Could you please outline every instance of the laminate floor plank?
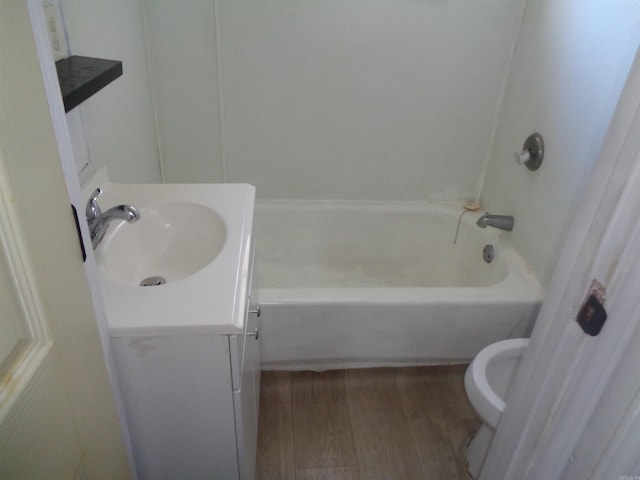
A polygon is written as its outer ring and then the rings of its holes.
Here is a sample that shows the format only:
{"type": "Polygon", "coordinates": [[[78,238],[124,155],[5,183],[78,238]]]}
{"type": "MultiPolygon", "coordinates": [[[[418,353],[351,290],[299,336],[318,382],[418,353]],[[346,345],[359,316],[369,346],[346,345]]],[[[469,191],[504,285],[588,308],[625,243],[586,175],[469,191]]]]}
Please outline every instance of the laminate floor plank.
{"type": "Polygon", "coordinates": [[[447,397],[447,390],[448,384],[446,376],[433,371],[429,376],[424,369],[399,369],[397,379],[400,396],[418,454],[419,459],[425,479],[458,479],[458,471],[455,464],[456,458],[451,446],[447,422],[449,418],[441,400],[447,397]],[[426,381],[426,377],[430,377],[430,382],[426,381]]]}
{"type": "Polygon", "coordinates": [[[462,402],[458,401],[456,388],[452,383],[453,379],[462,382],[462,377],[458,371],[452,371],[445,367],[404,368],[398,371],[398,388],[416,447],[420,453],[419,458],[425,478],[467,479],[464,454],[464,445],[469,435],[465,423],[468,408],[465,397],[462,402]]]}
{"type": "Polygon", "coordinates": [[[256,474],[257,480],[282,480],[295,478],[294,441],[292,424],[291,379],[291,372],[263,372],[261,385],[256,474]]]}
{"type": "MultiPolygon", "coordinates": [[[[443,368],[448,384],[448,399],[445,410],[446,416],[446,423],[448,430],[448,435],[452,450],[454,454],[454,464],[458,470],[458,474],[460,478],[468,479],[469,475],[466,469],[465,447],[470,438],[480,427],[480,421],[468,401],[464,387],[464,374],[466,369],[466,365],[452,365],[443,368]]],[[[427,375],[427,381],[431,376],[427,375]]]]}
{"type": "Polygon", "coordinates": [[[347,370],[346,375],[347,398],[361,478],[369,480],[382,480],[423,479],[421,467],[416,453],[411,433],[403,409],[396,381],[396,368],[387,369],[347,370]]]}
{"type": "Polygon", "coordinates": [[[350,466],[351,467],[331,467],[319,468],[297,469],[296,472],[296,480],[360,480],[358,469],[359,468],[350,466]]]}
{"type": "Polygon", "coordinates": [[[345,369],[325,372],[294,372],[292,378],[292,392],[294,451],[296,468],[357,466],[345,389],[345,369]]]}
{"type": "Polygon", "coordinates": [[[465,366],[454,366],[361,369],[323,372],[263,372],[261,390],[258,448],[257,479],[265,480],[468,480],[465,465],[464,446],[468,438],[480,425],[467,400],[463,382],[465,366]]]}

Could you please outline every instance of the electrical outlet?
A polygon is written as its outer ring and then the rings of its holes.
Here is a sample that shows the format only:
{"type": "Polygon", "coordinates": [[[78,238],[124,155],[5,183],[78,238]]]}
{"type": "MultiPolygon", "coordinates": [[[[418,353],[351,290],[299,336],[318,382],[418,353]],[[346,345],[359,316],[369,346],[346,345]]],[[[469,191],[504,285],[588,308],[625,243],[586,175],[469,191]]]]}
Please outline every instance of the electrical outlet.
{"type": "Polygon", "coordinates": [[[52,54],[55,62],[69,56],[65,33],[63,28],[62,19],[59,7],[57,4],[47,2],[43,6],[45,17],[47,32],[49,37],[52,54]]]}

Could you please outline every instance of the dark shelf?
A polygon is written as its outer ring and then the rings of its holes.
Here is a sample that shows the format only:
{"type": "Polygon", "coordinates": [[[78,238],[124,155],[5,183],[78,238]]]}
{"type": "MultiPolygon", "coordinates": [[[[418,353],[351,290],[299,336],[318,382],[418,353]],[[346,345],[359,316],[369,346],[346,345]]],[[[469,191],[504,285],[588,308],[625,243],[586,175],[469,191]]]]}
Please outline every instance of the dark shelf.
{"type": "Polygon", "coordinates": [[[118,61],[87,57],[79,56],[73,56],[56,62],[56,67],[65,109],[65,113],[69,111],[122,75],[122,62],[118,61]]]}

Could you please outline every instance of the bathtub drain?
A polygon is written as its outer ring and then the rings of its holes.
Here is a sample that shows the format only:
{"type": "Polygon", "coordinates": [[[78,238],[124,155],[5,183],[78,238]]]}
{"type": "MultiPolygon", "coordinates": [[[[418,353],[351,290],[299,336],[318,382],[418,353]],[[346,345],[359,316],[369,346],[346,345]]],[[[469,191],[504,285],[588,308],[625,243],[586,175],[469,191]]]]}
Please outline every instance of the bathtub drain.
{"type": "Polygon", "coordinates": [[[152,276],[146,278],[141,281],[139,285],[144,287],[151,286],[157,286],[161,285],[166,284],[166,279],[162,277],[158,276],[152,276]]]}

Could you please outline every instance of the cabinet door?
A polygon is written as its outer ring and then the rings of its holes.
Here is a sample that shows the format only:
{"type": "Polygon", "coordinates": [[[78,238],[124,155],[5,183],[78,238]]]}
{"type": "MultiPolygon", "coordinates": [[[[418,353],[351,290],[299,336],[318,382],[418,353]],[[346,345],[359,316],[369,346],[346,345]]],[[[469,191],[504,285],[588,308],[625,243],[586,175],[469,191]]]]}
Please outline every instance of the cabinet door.
{"type": "Polygon", "coordinates": [[[236,429],[240,480],[253,480],[255,476],[255,469],[257,438],[261,364],[259,326],[259,312],[257,290],[253,281],[256,277],[254,260],[252,251],[251,272],[249,278],[249,292],[245,322],[245,334],[243,340],[243,346],[242,355],[239,361],[241,368],[239,389],[234,390],[234,404],[236,416],[236,429]]]}
{"type": "Polygon", "coordinates": [[[257,443],[257,427],[259,415],[261,370],[261,354],[260,325],[260,307],[257,284],[257,274],[258,266],[255,260],[255,250],[254,248],[252,262],[252,271],[250,287],[250,295],[249,299],[250,311],[248,318],[250,330],[247,332],[256,334],[248,345],[250,351],[247,357],[249,364],[246,372],[250,372],[251,380],[253,384],[253,401],[256,426],[255,438],[257,443]]]}
{"type": "Polygon", "coordinates": [[[133,443],[133,447],[141,480],[188,480],[235,479],[238,475],[236,451],[236,434],[234,420],[234,401],[231,386],[228,337],[223,335],[113,338],[112,345],[133,443]]]}
{"type": "MultiPolygon", "coordinates": [[[[234,402],[236,418],[236,429],[240,480],[253,480],[255,476],[255,469],[257,438],[260,373],[260,340],[254,336],[247,336],[245,346],[241,389],[234,391],[234,402]]],[[[249,334],[255,332],[258,327],[258,316],[250,313],[247,318],[249,334]]]]}

